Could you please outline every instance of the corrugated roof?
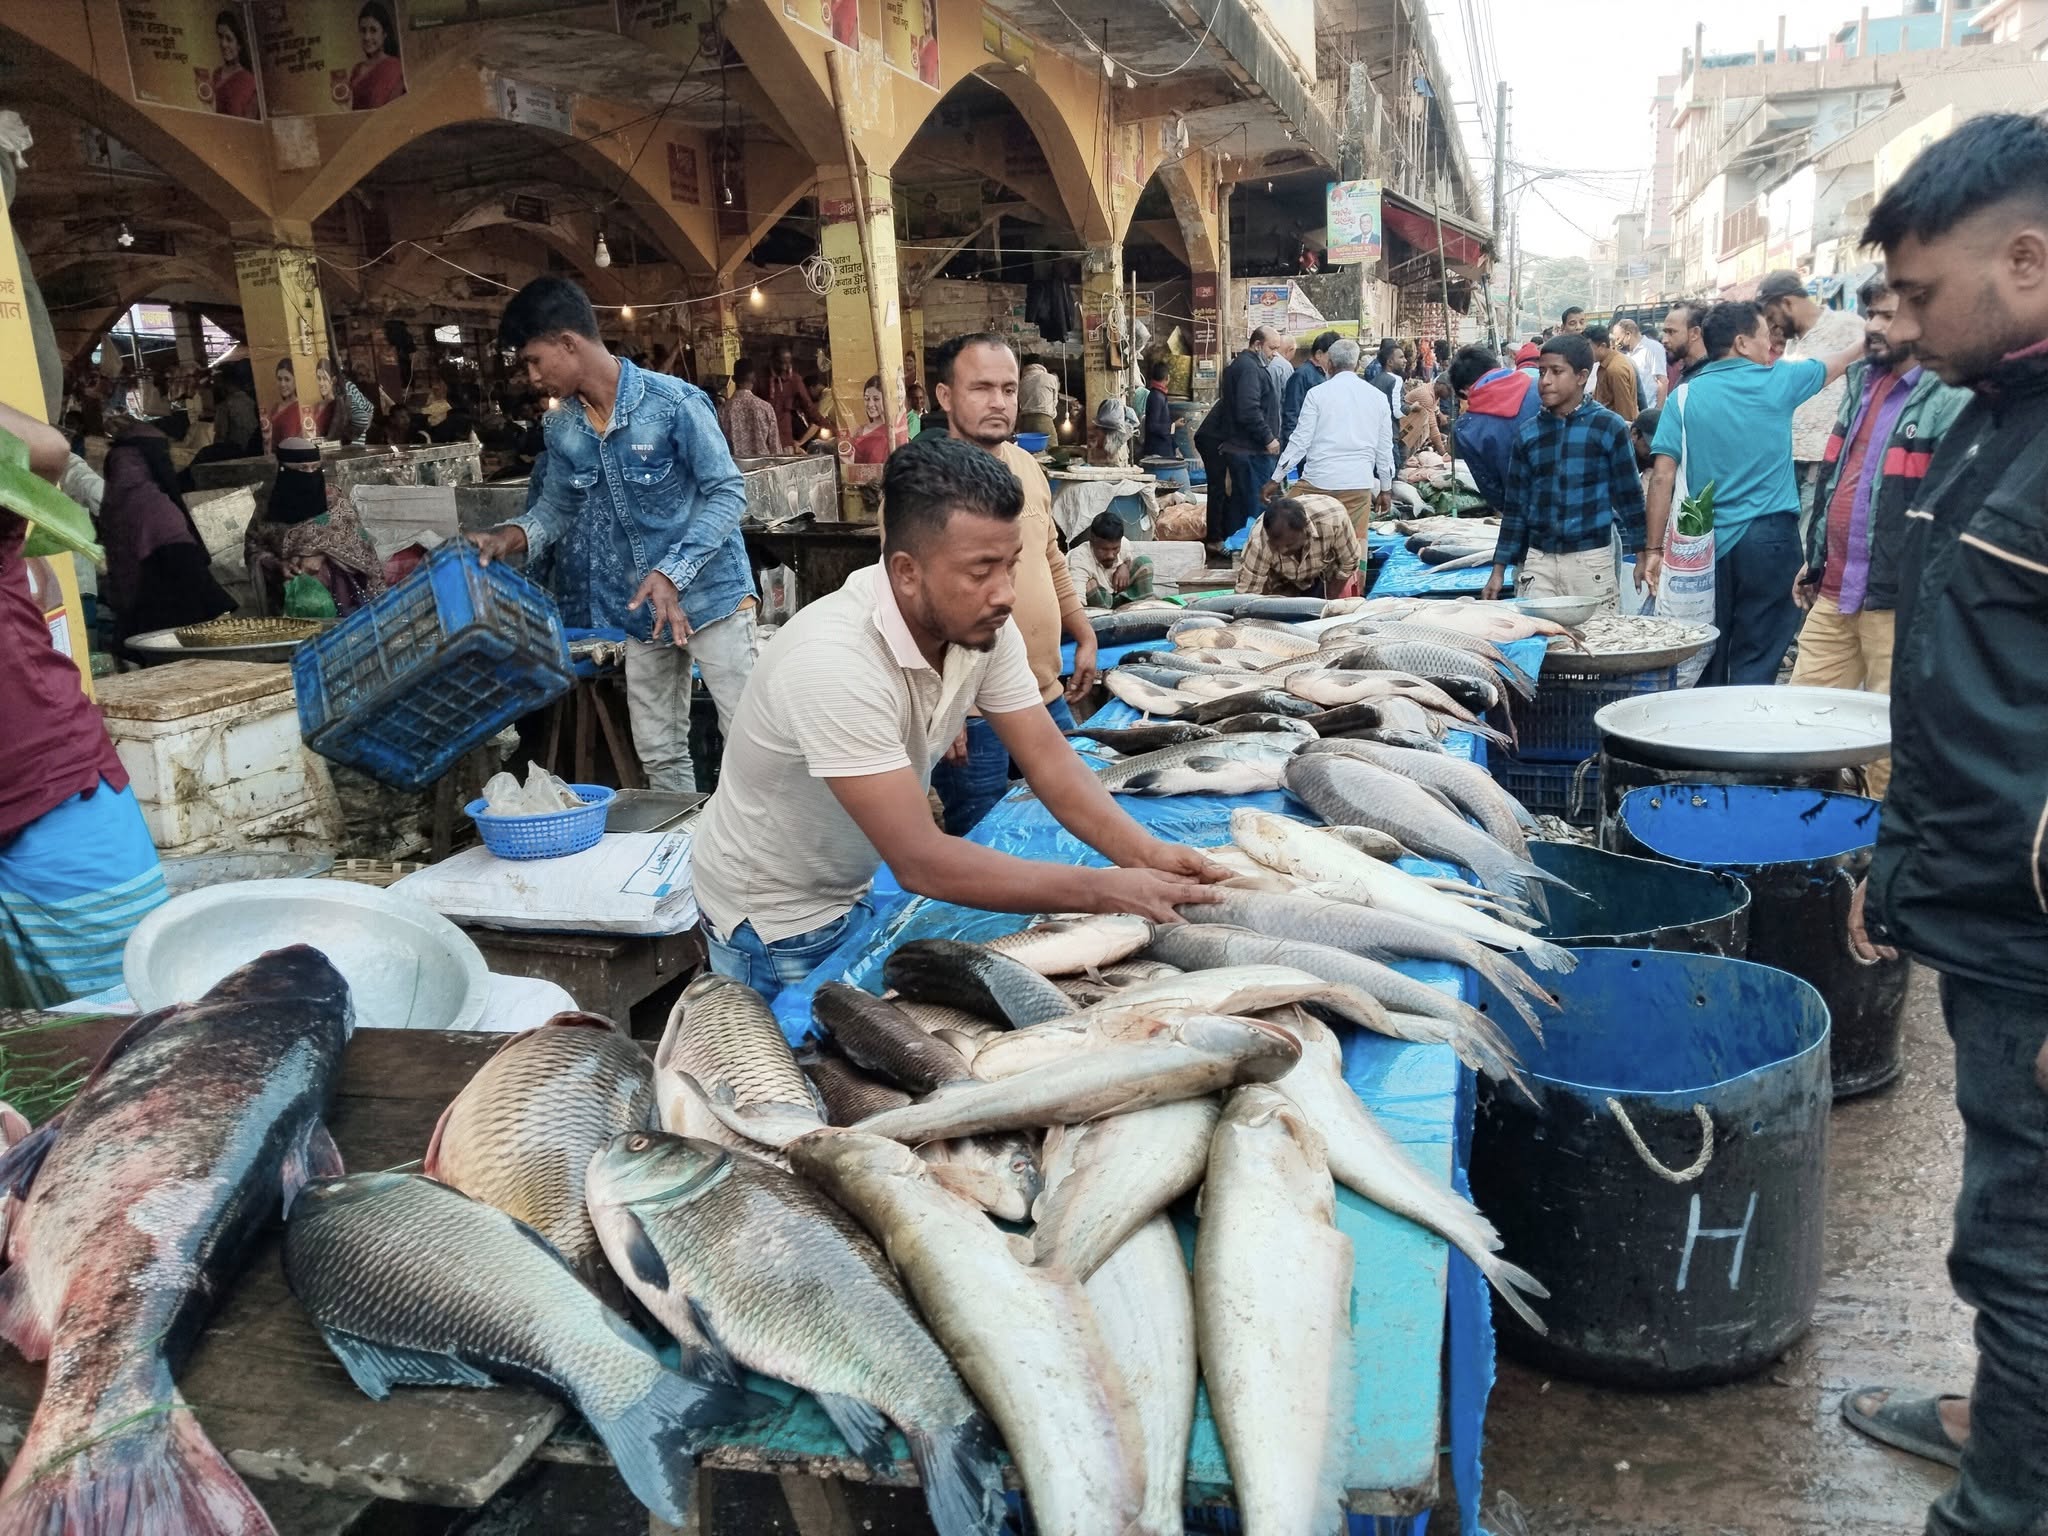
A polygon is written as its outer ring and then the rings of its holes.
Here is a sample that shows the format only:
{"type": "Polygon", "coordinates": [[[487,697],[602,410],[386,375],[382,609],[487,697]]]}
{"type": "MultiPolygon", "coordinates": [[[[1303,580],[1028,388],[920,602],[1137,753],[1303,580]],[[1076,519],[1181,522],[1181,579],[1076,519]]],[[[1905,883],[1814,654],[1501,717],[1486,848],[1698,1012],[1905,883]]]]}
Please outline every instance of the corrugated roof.
{"type": "Polygon", "coordinates": [[[1815,160],[1820,170],[1832,171],[1870,162],[1884,144],[1947,105],[1954,107],[1959,120],[1990,112],[2040,109],[2048,99],[2048,62],[2028,62],[1971,69],[1951,69],[1914,78],[1905,83],[1904,93],[1884,113],[1829,146],[1815,160]]]}

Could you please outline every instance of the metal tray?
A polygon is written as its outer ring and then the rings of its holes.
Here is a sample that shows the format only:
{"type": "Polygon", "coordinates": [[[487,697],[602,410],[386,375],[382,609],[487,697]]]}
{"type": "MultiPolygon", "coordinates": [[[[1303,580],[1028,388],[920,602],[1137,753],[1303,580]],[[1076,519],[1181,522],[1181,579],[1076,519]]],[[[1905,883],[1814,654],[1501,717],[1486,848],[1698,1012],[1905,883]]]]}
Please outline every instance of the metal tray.
{"type": "Polygon", "coordinates": [[[1811,687],[1744,686],[1680,690],[1634,697],[1604,706],[1594,717],[1605,745],[1637,762],[1654,766],[1742,771],[1797,771],[1858,766],[1883,756],[1890,750],[1889,699],[1882,694],[1811,687]]]}
{"type": "Polygon", "coordinates": [[[1704,637],[1693,643],[1633,651],[1588,654],[1561,647],[1546,651],[1542,673],[1578,676],[1612,676],[1647,671],[1674,665],[1689,659],[1718,639],[1718,628],[1706,624],[1704,637]]]}
{"type": "Polygon", "coordinates": [[[618,791],[608,809],[605,827],[606,832],[656,832],[669,830],[695,812],[709,797],[701,792],[676,792],[643,789],[618,791]]]}

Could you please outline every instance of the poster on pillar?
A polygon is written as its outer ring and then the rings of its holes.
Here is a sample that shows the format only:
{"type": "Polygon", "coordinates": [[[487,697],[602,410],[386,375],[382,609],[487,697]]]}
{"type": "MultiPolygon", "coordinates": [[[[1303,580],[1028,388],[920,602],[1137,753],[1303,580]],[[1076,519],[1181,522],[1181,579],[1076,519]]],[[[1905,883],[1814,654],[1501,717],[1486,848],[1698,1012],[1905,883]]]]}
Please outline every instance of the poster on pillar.
{"type": "Polygon", "coordinates": [[[219,0],[121,0],[120,16],[134,99],[143,104],[256,120],[264,115],[252,41],[254,34],[247,7],[240,3],[221,4],[219,0]]]}
{"type": "Polygon", "coordinates": [[[826,316],[832,357],[832,406],[846,512],[850,519],[873,519],[866,498],[878,497],[883,464],[892,448],[908,440],[904,395],[902,327],[888,181],[870,177],[867,194],[874,272],[867,271],[856,207],[852,197],[820,197],[821,252],[833,265],[833,281],[826,295],[826,316]],[[871,304],[870,275],[881,303],[871,304]]]}
{"type": "Polygon", "coordinates": [[[720,52],[713,0],[618,0],[618,27],[623,36],[690,64],[701,58],[716,62],[720,52]]]}
{"type": "Polygon", "coordinates": [[[938,0],[880,0],[880,16],[884,54],[892,68],[936,90],[939,82],[938,0]]]}
{"type": "Polygon", "coordinates": [[[1375,180],[1331,182],[1326,188],[1326,265],[1376,265],[1383,256],[1380,183],[1375,180]]]}
{"type": "Polygon", "coordinates": [[[857,52],[860,46],[859,0],[783,0],[784,14],[801,25],[857,52]]]}
{"type": "Polygon", "coordinates": [[[265,103],[270,116],[318,116],[376,109],[404,96],[406,87],[400,35],[390,0],[257,0],[251,7],[265,103]]]}
{"type": "Polygon", "coordinates": [[[314,369],[326,345],[326,323],[318,279],[317,259],[312,249],[286,245],[245,246],[236,251],[237,286],[242,299],[248,347],[269,446],[290,437],[318,435],[322,407],[314,369]]]}

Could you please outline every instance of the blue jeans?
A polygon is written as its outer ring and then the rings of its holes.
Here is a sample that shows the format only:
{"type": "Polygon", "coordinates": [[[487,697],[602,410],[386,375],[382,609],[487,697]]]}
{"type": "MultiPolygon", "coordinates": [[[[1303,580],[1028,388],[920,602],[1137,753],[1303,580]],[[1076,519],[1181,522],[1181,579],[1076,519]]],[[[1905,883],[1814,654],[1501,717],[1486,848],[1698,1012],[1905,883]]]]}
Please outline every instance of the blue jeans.
{"type": "Polygon", "coordinates": [[[2036,1076],[2035,1062],[2048,1036],[2048,999],[1945,974],[1939,983],[1942,1011],[1956,1051],[1956,1099],[1965,1132],[1962,1179],[1948,1268],[1958,1297],[1976,1310],[1977,1371],[1971,1395],[1970,1431],[1957,1483],[1934,1504],[1925,1527],[1929,1536],[1997,1536],[2048,1529],[2048,1399],[2041,1387],[2048,1374],[2048,1288],[2041,1277],[2048,1229],[2048,1093],[2036,1076]]]}
{"type": "MultiPolygon", "coordinates": [[[[1260,514],[1263,488],[1271,479],[1278,460],[1276,455],[1227,451],[1225,455],[1229,484],[1224,536],[1234,533],[1248,524],[1260,514]]],[[[1217,491],[1212,484],[1208,492],[1213,501],[1217,491]]]]}
{"type": "Polygon", "coordinates": [[[834,948],[875,915],[871,903],[864,898],[832,921],[814,930],[773,941],[762,941],[749,921],[741,923],[729,936],[721,937],[707,918],[703,924],[711,970],[747,984],[771,1003],[783,988],[801,983],[834,948]]]}
{"type": "MultiPolygon", "coordinates": [[[[944,808],[944,828],[949,835],[965,836],[1007,791],[1012,767],[1008,752],[991,726],[980,716],[970,716],[966,723],[968,747],[966,761],[958,764],[942,761],[934,766],[931,783],[944,808]]],[[[1058,695],[1046,706],[1055,724],[1063,731],[1076,728],[1064,695],[1058,695]]]]}
{"type": "Polygon", "coordinates": [[[1715,623],[1721,634],[1713,653],[1697,682],[1699,686],[1772,685],[1804,616],[1791,597],[1792,582],[1805,562],[1797,514],[1788,512],[1758,517],[1747,525],[1733,550],[1717,558],[1715,569],[1715,623]]]}

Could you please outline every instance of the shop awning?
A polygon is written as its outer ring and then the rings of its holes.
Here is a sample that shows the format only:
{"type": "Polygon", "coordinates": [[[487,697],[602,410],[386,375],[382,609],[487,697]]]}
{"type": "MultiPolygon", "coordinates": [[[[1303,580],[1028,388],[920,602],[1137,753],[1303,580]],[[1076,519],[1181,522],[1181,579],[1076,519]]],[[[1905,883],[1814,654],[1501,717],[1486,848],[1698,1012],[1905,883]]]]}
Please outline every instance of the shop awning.
{"type": "MultiPolygon", "coordinates": [[[[1437,216],[1426,208],[1391,192],[1383,193],[1382,215],[1385,225],[1407,243],[1420,252],[1433,255],[1438,249],[1437,216]]],[[[1442,214],[1442,243],[1444,256],[1453,265],[1480,267],[1486,263],[1489,255],[1487,235],[1447,212],[1442,214]]]]}

